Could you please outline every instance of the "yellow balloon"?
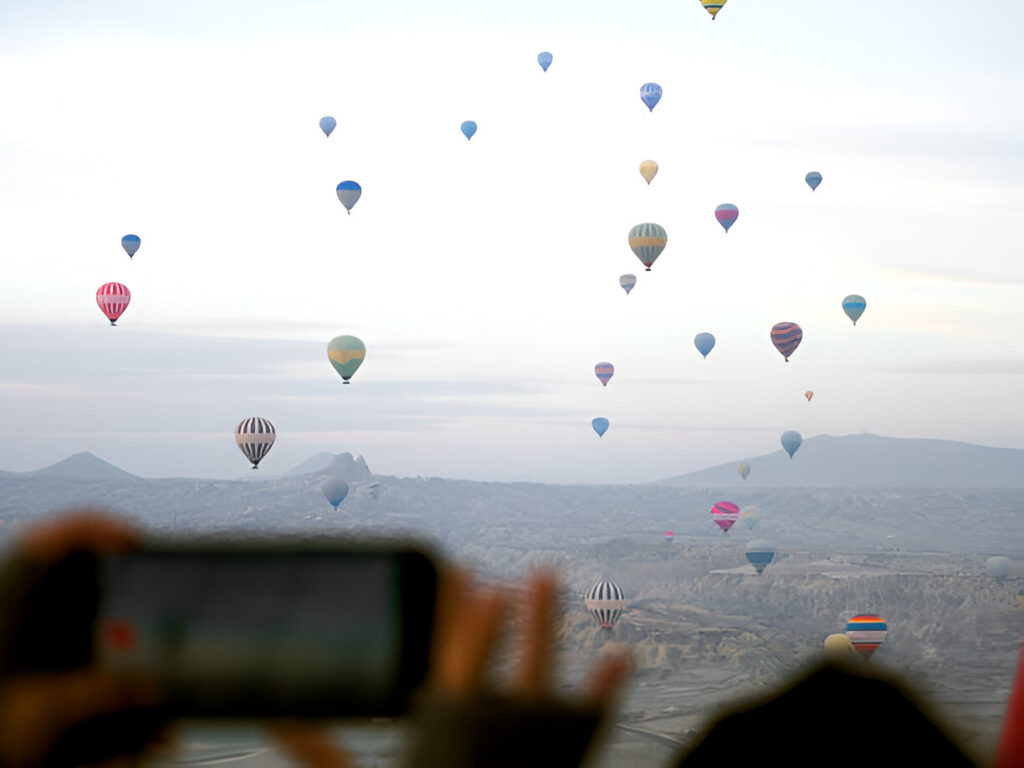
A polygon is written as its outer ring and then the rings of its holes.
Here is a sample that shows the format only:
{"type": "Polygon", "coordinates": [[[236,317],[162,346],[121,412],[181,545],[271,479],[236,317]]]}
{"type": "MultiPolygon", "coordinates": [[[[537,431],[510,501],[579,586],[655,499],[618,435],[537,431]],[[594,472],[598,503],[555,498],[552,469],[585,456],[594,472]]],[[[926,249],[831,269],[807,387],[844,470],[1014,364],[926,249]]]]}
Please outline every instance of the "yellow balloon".
{"type": "Polygon", "coordinates": [[[641,175],[649,185],[658,172],[659,168],[658,164],[652,160],[645,160],[640,164],[639,169],[641,175]]]}
{"type": "Polygon", "coordinates": [[[713,21],[719,10],[720,10],[727,0],[701,0],[702,5],[712,17],[713,21]]]}
{"type": "Polygon", "coordinates": [[[809,390],[804,393],[807,400],[808,400],[809,403],[813,397],[814,393],[814,392],[809,390]]]}
{"type": "Polygon", "coordinates": [[[855,661],[860,661],[860,657],[849,638],[844,634],[839,633],[835,634],[831,634],[824,640],[824,655],[828,661],[833,662],[851,663],[855,661]]]}

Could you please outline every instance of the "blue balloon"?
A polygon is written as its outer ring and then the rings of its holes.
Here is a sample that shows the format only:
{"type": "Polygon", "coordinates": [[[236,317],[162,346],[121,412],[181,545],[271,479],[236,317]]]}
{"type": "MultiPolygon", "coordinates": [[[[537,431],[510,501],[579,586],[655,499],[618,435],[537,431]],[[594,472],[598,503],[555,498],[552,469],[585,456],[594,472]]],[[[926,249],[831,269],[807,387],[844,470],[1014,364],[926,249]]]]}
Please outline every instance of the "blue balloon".
{"type": "Polygon", "coordinates": [[[599,437],[603,436],[607,430],[610,424],[609,420],[603,417],[599,417],[592,420],[592,427],[599,437]]]}
{"type": "Polygon", "coordinates": [[[349,492],[349,485],[344,481],[337,478],[328,478],[321,486],[322,493],[336,510],[339,505],[347,496],[349,492]]]}
{"type": "Polygon", "coordinates": [[[336,119],[331,116],[324,116],[319,120],[319,125],[325,136],[329,137],[337,125],[336,119]]]}
{"type": "Polygon", "coordinates": [[[800,433],[795,431],[787,431],[782,434],[780,441],[783,448],[788,454],[791,459],[802,443],[802,437],[800,433]]]}
{"type": "Polygon", "coordinates": [[[805,175],[805,180],[812,190],[813,192],[818,187],[822,180],[822,175],[817,172],[810,172],[805,175]]]}
{"type": "Polygon", "coordinates": [[[360,185],[354,181],[348,180],[338,184],[336,189],[339,200],[350,214],[352,208],[360,198],[362,190],[360,185]]]}
{"type": "Polygon", "coordinates": [[[716,341],[714,336],[709,333],[698,333],[694,339],[694,343],[698,351],[702,354],[705,359],[710,352],[714,348],[716,341]]]}
{"type": "Polygon", "coordinates": [[[141,240],[137,235],[129,234],[122,237],[121,244],[123,248],[129,256],[131,258],[138,250],[141,244],[141,240]]]}
{"type": "Polygon", "coordinates": [[[645,83],[641,89],[641,98],[644,104],[652,111],[662,97],[662,89],[657,83],[645,83]]]}
{"type": "Polygon", "coordinates": [[[546,72],[553,60],[552,54],[548,52],[540,52],[537,57],[538,62],[542,69],[546,72]]]}
{"type": "Polygon", "coordinates": [[[461,131],[469,141],[477,131],[477,125],[475,121],[466,121],[461,124],[461,131]]]}

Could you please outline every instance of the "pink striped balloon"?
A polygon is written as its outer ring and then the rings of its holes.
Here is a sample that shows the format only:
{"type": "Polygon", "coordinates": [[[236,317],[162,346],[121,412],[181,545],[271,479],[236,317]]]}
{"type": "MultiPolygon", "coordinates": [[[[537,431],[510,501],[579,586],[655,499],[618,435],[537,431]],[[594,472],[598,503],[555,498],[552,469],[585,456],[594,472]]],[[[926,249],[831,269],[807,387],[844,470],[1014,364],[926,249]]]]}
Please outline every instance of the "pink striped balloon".
{"type": "Polygon", "coordinates": [[[111,282],[101,286],[96,293],[96,301],[103,314],[108,318],[112,326],[116,325],[116,321],[123,314],[129,303],[131,295],[129,290],[125,285],[115,282],[111,282]]]}
{"type": "Polygon", "coordinates": [[[739,507],[734,503],[727,501],[719,501],[712,507],[711,512],[715,523],[722,529],[723,533],[727,533],[732,526],[739,518],[739,507]]]}
{"type": "Polygon", "coordinates": [[[602,384],[602,386],[607,386],[608,382],[614,373],[614,366],[609,362],[601,362],[595,365],[595,374],[602,384]]]}

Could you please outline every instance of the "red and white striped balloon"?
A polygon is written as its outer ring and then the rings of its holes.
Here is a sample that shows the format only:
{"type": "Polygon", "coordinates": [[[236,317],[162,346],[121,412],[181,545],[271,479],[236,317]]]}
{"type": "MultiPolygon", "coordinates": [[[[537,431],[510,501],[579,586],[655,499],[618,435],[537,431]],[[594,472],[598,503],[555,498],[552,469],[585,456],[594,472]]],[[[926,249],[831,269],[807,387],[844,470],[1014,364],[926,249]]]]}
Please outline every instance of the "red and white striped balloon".
{"type": "Polygon", "coordinates": [[[109,320],[112,326],[116,325],[115,321],[123,314],[129,303],[131,295],[129,289],[124,285],[116,282],[112,282],[103,285],[97,290],[96,297],[97,304],[103,313],[109,320]]]}

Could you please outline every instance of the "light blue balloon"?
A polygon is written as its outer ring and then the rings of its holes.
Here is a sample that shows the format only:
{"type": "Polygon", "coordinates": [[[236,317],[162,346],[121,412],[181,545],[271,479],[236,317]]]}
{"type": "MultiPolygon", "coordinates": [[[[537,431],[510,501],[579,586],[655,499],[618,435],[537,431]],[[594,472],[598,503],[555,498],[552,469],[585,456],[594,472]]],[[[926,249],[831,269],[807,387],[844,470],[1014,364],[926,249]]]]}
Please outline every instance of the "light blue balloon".
{"type": "Polygon", "coordinates": [[[538,62],[542,69],[546,72],[553,60],[552,54],[548,52],[540,52],[537,57],[538,62]]]}
{"type": "Polygon", "coordinates": [[[822,180],[822,175],[817,172],[810,172],[805,175],[805,180],[812,190],[813,192],[818,187],[822,180]]]}
{"type": "Polygon", "coordinates": [[[469,141],[477,131],[477,125],[475,121],[466,121],[461,124],[461,131],[469,141]]]}
{"type": "Polygon", "coordinates": [[[599,437],[603,436],[607,430],[610,424],[609,420],[603,417],[599,417],[592,420],[592,427],[599,437]]]}
{"type": "Polygon", "coordinates": [[[714,348],[716,341],[715,337],[711,334],[706,332],[697,334],[694,339],[694,343],[698,351],[702,354],[705,359],[710,352],[714,348]]]}
{"type": "Polygon", "coordinates": [[[802,443],[802,437],[800,433],[796,431],[787,431],[782,434],[780,441],[782,446],[791,459],[802,443]]]}
{"type": "Polygon", "coordinates": [[[328,478],[321,486],[322,493],[336,510],[339,505],[347,496],[349,492],[349,487],[346,482],[338,478],[328,478]]]}
{"type": "Polygon", "coordinates": [[[319,120],[319,125],[325,136],[329,137],[337,125],[336,119],[331,116],[324,116],[319,120]]]}
{"type": "Polygon", "coordinates": [[[662,88],[656,83],[645,83],[641,89],[641,98],[644,104],[652,111],[662,97],[662,88]]]}
{"type": "Polygon", "coordinates": [[[141,240],[137,235],[131,234],[127,234],[121,238],[121,245],[130,258],[137,252],[141,244],[141,240]]]}
{"type": "Polygon", "coordinates": [[[350,214],[352,208],[360,198],[362,190],[359,184],[350,180],[341,182],[337,186],[337,195],[339,200],[350,214]]]}

